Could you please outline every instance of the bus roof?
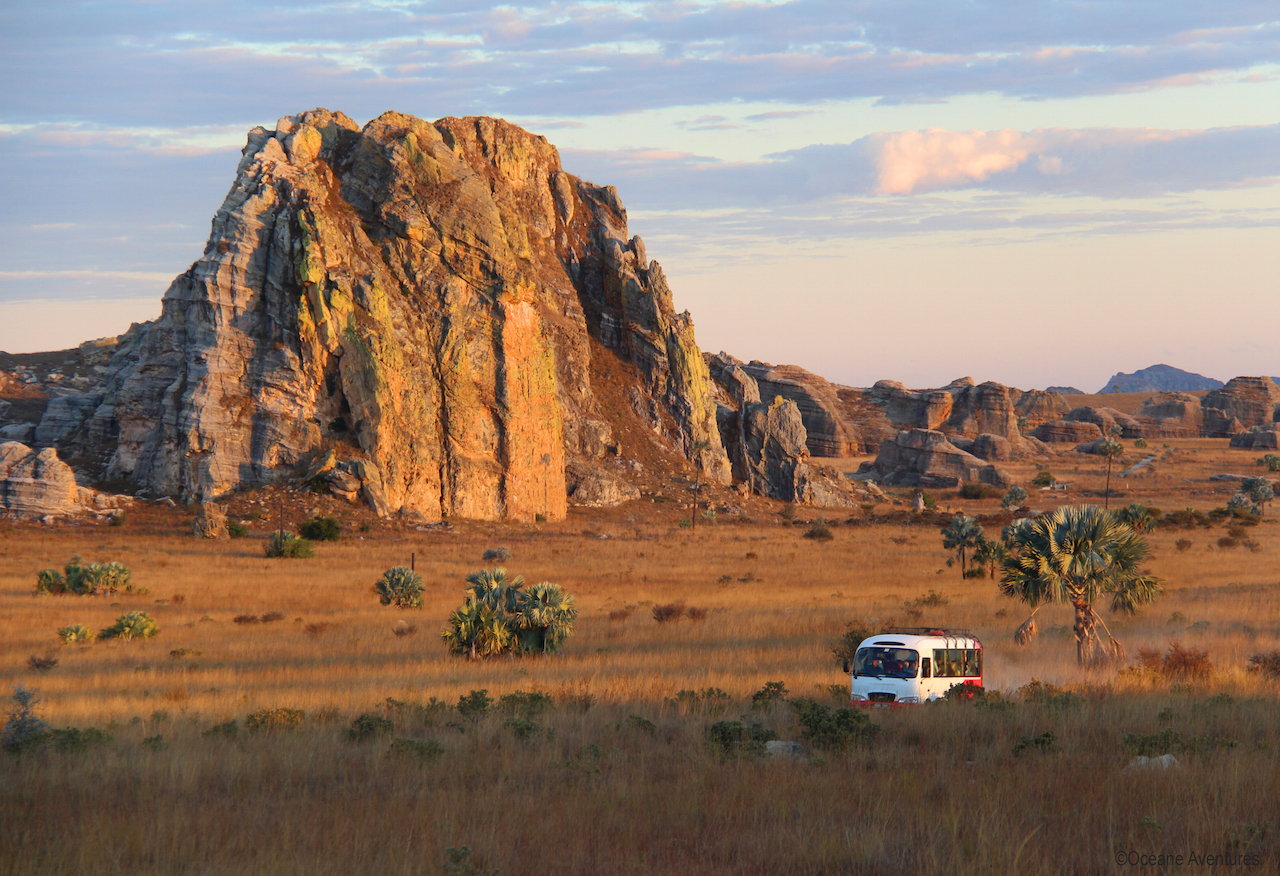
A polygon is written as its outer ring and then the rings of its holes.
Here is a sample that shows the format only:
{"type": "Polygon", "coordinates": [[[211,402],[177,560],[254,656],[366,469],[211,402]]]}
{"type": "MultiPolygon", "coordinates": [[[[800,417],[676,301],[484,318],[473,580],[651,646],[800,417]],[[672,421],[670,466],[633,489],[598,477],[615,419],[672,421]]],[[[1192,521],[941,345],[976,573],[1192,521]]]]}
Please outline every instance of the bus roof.
{"type": "Polygon", "coordinates": [[[892,631],[869,636],[858,647],[875,646],[894,646],[920,648],[925,646],[940,647],[981,649],[982,645],[979,639],[969,631],[921,628],[918,632],[892,631]]]}

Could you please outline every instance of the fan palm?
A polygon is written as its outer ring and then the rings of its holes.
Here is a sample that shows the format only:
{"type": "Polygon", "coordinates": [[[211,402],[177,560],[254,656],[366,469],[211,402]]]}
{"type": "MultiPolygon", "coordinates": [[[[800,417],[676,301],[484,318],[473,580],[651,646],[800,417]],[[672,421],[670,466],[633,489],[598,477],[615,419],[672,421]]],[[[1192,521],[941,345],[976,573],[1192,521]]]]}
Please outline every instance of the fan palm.
{"type": "Polygon", "coordinates": [[[977,546],[984,538],[984,533],[982,528],[973,517],[962,515],[956,515],[948,526],[941,530],[944,549],[957,551],[962,577],[966,567],[966,551],[977,546]]]}
{"type": "Polygon", "coordinates": [[[1104,509],[1109,507],[1109,487],[1113,462],[1125,452],[1120,442],[1110,438],[1106,438],[1099,443],[1094,451],[1098,455],[1105,457],[1107,461],[1107,476],[1104,497],[1104,509]]]}
{"type": "Polygon", "coordinates": [[[1011,556],[1005,560],[1000,589],[1007,596],[1017,598],[1034,608],[1031,615],[1015,633],[1015,641],[1023,645],[1036,634],[1035,615],[1046,604],[1071,604],[1075,613],[1075,633],[1078,663],[1085,664],[1122,656],[1123,650],[1094,608],[1094,602],[1108,594],[1111,598],[1111,610],[1133,615],[1140,605],[1150,603],[1161,593],[1161,581],[1139,567],[1148,556],[1147,542],[1109,511],[1092,506],[1064,506],[1013,532],[1011,556]],[[1099,627],[1108,640],[1104,644],[1099,627]]]}
{"type": "Polygon", "coordinates": [[[551,582],[542,582],[527,589],[516,623],[524,632],[521,636],[522,650],[547,652],[556,650],[559,644],[573,632],[573,625],[578,613],[574,597],[565,592],[563,588],[551,582]]]}
{"type": "Polygon", "coordinates": [[[489,605],[473,601],[469,601],[450,614],[449,625],[442,633],[442,638],[453,653],[464,654],[473,659],[500,654],[510,648],[514,639],[512,630],[503,614],[489,605]]]}
{"type": "Polygon", "coordinates": [[[1007,547],[1002,541],[997,541],[984,539],[974,548],[973,562],[977,565],[986,566],[988,570],[988,577],[994,580],[996,567],[1002,564],[1009,554],[1007,547]]]}
{"type": "Polygon", "coordinates": [[[523,597],[522,589],[524,581],[523,576],[518,575],[513,579],[509,579],[506,568],[498,567],[491,570],[483,570],[469,574],[465,579],[471,586],[465,589],[468,601],[487,605],[498,611],[514,614],[518,613],[523,597]]]}

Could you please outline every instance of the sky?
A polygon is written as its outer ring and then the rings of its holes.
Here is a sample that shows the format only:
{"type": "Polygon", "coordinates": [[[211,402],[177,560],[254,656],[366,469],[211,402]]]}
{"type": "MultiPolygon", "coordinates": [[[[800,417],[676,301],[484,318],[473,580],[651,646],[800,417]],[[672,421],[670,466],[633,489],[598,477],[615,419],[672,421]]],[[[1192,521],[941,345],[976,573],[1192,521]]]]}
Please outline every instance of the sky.
{"type": "Polygon", "coordinates": [[[1113,373],[1164,363],[1217,378],[1280,373],[1280,3],[1271,0],[1056,0],[792,0],[788,2],[421,2],[342,0],[326,3],[10,0],[0,9],[0,351],[21,352],[69,347],[157,316],[163,290],[201,254],[250,128],[319,106],[344,112],[362,124],[390,108],[425,118],[494,114],[549,137],[570,173],[617,188],[637,232],[668,275],[678,308],[693,313],[700,347],[749,359],[801,365],[840,383],[864,387],[882,378],[928,388],[965,375],[1027,388],[1064,384],[1096,392],[1113,373]]]}

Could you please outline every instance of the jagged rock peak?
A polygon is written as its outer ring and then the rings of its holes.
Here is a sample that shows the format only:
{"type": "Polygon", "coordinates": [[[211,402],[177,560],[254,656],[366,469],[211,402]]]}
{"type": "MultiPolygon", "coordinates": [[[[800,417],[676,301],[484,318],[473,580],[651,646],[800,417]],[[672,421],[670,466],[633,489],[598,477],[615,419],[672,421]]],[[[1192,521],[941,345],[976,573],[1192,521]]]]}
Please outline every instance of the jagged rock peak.
{"type": "Polygon", "coordinates": [[[616,446],[610,424],[623,415],[641,418],[654,441],[693,459],[709,478],[727,483],[730,468],[718,435],[708,375],[688,314],[676,314],[662,270],[630,232],[618,193],[564,172],[556,149],[543,138],[496,118],[446,118],[433,123],[389,111],[360,128],[347,116],[319,108],[250,132],[233,186],[215,216],[205,253],[165,293],[161,318],[122,337],[90,430],[117,442],[109,474],[128,475],[151,490],[204,500],[245,484],[268,481],[322,449],[335,447],[360,460],[361,481],[380,511],[518,520],[565,515],[565,459],[592,458],[616,446]],[[600,357],[620,359],[622,391],[632,411],[605,410],[597,398],[600,357]]]}

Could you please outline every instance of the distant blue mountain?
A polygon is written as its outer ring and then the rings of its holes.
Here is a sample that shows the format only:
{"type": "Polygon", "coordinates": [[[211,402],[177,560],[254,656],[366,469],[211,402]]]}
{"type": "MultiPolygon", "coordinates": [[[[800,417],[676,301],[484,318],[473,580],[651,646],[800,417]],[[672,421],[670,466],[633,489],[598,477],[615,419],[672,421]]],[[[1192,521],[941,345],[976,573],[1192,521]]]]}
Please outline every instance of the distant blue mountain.
{"type": "Polygon", "coordinates": [[[1127,374],[1122,372],[1115,375],[1099,390],[1099,394],[1119,392],[1123,393],[1173,391],[1201,391],[1219,389],[1225,384],[1221,381],[1162,364],[1158,364],[1127,374]]]}
{"type": "Polygon", "coordinates": [[[1060,395],[1081,395],[1086,394],[1081,390],[1072,386],[1051,386],[1046,388],[1046,391],[1056,393],[1060,395]]]}

